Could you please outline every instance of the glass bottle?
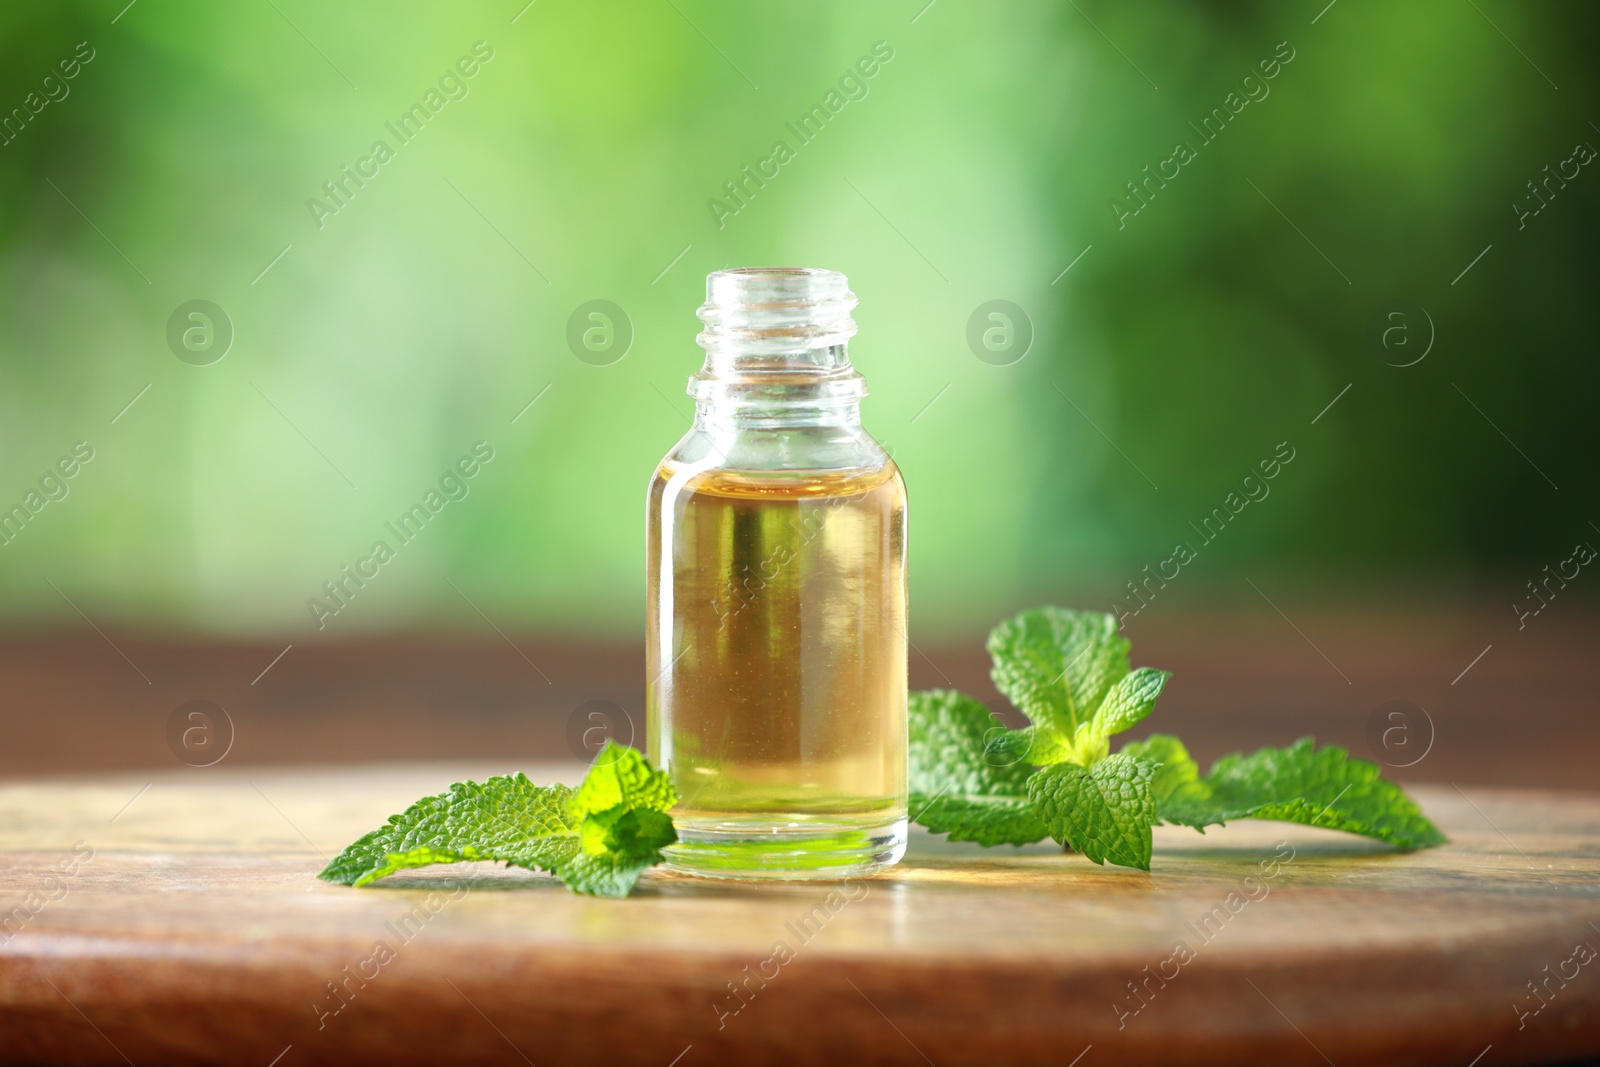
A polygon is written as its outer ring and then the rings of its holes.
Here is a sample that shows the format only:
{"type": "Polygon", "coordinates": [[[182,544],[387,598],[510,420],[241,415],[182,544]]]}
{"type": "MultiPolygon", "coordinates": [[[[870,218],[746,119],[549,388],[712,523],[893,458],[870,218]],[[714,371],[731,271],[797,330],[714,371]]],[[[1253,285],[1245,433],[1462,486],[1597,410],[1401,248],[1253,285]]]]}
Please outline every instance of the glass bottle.
{"type": "Polygon", "coordinates": [[[699,342],[707,357],[687,388],[697,404],[693,427],[662,460],[649,487],[647,510],[648,755],[670,774],[681,799],[672,815],[681,840],[667,852],[669,866],[684,873],[735,878],[838,878],[891,865],[903,855],[906,838],[906,494],[897,466],[860,424],[859,404],[867,389],[846,354],[856,299],[840,272],[798,268],[742,268],[709,274],[699,342]]]}

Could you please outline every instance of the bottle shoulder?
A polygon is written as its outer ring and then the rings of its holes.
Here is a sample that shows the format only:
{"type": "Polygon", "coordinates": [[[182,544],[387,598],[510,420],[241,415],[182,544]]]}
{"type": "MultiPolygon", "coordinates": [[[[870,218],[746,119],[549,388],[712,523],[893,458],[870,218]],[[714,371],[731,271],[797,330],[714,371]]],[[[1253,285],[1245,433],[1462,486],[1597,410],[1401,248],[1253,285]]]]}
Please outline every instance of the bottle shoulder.
{"type": "Polygon", "coordinates": [[[868,477],[881,473],[885,480],[897,470],[886,450],[860,426],[830,426],[786,427],[781,429],[721,431],[699,427],[691,429],[666,455],[659,466],[676,469],[719,470],[757,477],[771,476],[785,481],[808,473],[836,477],[868,477]]]}
{"type": "Polygon", "coordinates": [[[680,464],[668,458],[658,467],[652,480],[651,495],[655,496],[675,482],[694,495],[747,499],[795,500],[840,497],[858,497],[881,491],[903,498],[905,494],[904,481],[897,466],[890,460],[873,469],[818,470],[808,469],[754,471],[680,464]]]}

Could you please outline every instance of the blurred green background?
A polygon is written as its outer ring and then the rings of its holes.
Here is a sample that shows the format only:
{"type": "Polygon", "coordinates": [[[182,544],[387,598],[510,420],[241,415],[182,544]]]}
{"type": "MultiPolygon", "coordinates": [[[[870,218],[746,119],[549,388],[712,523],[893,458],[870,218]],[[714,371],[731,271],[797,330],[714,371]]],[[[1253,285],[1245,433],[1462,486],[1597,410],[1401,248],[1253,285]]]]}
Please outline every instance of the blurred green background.
{"type": "Polygon", "coordinates": [[[0,508],[30,511],[0,548],[0,611],[7,626],[98,625],[245,634],[318,635],[306,602],[383,537],[397,554],[321,634],[484,624],[578,636],[643,633],[643,492],[656,460],[686,430],[704,274],[728,266],[786,263],[844,270],[861,299],[853,355],[873,389],[864,416],[904,469],[912,497],[912,605],[919,633],[979,632],[1020,602],[1130,603],[1125,585],[1185,541],[1198,552],[1162,597],[1255,597],[1241,577],[1288,576],[1305,588],[1517,597],[1523,580],[1594,538],[1597,169],[1583,164],[1535,216],[1529,186],[1600,140],[1595,85],[1600,8],[1576,2],[1105,3],[718,5],[699,0],[435,4],[109,1],[7,4],[0,14],[0,235],[0,508]],[[168,346],[168,318],[197,298],[221,307],[235,336],[219,362],[193,366],[168,346]],[[495,456],[410,544],[399,546],[385,530],[481,440],[495,456]],[[573,310],[594,299],[622,308],[633,338],[619,361],[580,360],[566,341],[573,310]],[[1033,340],[1021,360],[980,359],[968,342],[969,319],[992,299],[1024,312],[1033,340]],[[1283,441],[1296,456],[1212,543],[1195,530],[1283,441]],[[878,45],[884,60],[808,144],[789,129],[878,45]],[[722,223],[707,203],[783,140],[795,157],[722,223]],[[393,153],[333,215],[307,206],[382,141],[393,153]],[[448,80],[423,129],[404,144],[390,128],[478,46],[476,73],[448,80]],[[60,459],[82,440],[94,454],[35,514],[27,501],[60,459]],[[1141,206],[1126,188],[1181,143],[1195,155],[1141,206]],[[1220,107],[1229,122],[1210,143],[1195,128],[1220,107]],[[1257,63],[1293,54],[1267,81],[1257,63]]]}

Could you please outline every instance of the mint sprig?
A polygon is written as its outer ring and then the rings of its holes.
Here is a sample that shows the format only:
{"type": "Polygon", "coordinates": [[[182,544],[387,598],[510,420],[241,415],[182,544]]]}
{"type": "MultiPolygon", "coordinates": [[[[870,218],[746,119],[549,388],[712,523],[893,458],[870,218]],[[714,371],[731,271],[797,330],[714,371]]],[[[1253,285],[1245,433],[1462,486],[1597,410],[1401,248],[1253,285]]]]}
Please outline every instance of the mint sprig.
{"type": "Polygon", "coordinates": [[[1289,746],[1224,757],[1203,777],[1178,738],[1160,734],[1110,753],[1110,738],[1148,717],[1171,674],[1148,667],[1132,668],[1114,615],[1047,607],[1021,613],[997,626],[988,639],[994,685],[1028,716],[1031,726],[1005,729],[979,701],[949,690],[912,693],[910,703],[910,810],[913,821],[936,833],[985,845],[1030,843],[1048,836],[1092,860],[1149,870],[1154,822],[1203,827],[1249,817],[1297,822],[1369,836],[1409,850],[1437,845],[1446,839],[1399,787],[1381,779],[1378,766],[1331,745],[1317,750],[1309,737],[1289,746]]]}
{"type": "Polygon", "coordinates": [[[1349,757],[1344,749],[1331,745],[1315,750],[1312,738],[1304,738],[1285,748],[1263,748],[1247,756],[1235,754],[1221,758],[1203,778],[1181,742],[1171,735],[1154,735],[1147,740],[1130,742],[1122,751],[1161,762],[1153,787],[1161,821],[1201,829],[1235,819],[1251,817],[1295,822],[1347,831],[1382,840],[1409,851],[1444,843],[1445,837],[1396,784],[1382,779],[1375,763],[1349,757]]]}
{"type": "Polygon", "coordinates": [[[678,839],[666,811],[678,800],[666,773],[653,769],[641,752],[609,741],[596,756],[585,779],[576,790],[561,784],[538,786],[521,773],[453,784],[446,793],[423,798],[344,849],[318,876],[327,881],[360,887],[402,869],[465,861],[494,861],[551,872],[575,891],[596,896],[627,897],[645,869],[662,861],[661,849],[678,839]]]}

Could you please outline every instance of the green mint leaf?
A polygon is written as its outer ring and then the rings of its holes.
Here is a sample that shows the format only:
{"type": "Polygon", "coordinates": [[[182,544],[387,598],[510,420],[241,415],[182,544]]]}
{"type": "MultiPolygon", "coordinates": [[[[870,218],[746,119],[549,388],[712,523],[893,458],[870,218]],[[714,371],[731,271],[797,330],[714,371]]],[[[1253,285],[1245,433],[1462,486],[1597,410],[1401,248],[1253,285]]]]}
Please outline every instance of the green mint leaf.
{"type": "Polygon", "coordinates": [[[457,782],[445,793],[423,798],[343,850],[318,876],[332,882],[360,887],[403,868],[467,861],[496,861],[551,872],[577,892],[608,896],[627,896],[644,870],[662,859],[661,849],[678,839],[666,811],[677,800],[666,774],[653,769],[638,751],[607,742],[577,791],[563,785],[537,786],[521,773],[492,777],[483,783],[457,782]]]}
{"type": "Polygon", "coordinates": [[[1065,763],[1041,769],[1028,780],[1028,792],[1038,814],[1055,839],[1083,853],[1090,860],[1149,870],[1152,850],[1151,827],[1157,815],[1151,787],[1156,768],[1153,762],[1122,752],[1104,759],[1087,768],[1065,763]]]}
{"type": "Polygon", "coordinates": [[[401,869],[442,863],[490,859],[529,868],[551,868],[576,853],[578,820],[569,813],[568,803],[573,791],[564,785],[536,786],[521,772],[512,775],[491,777],[485,783],[463,782],[452,784],[447,792],[422,799],[343,850],[318,877],[344,885],[362,886],[401,869]]]}
{"type": "Polygon", "coordinates": [[[1118,680],[1109,690],[1095,713],[1092,725],[1094,731],[1101,739],[1125,730],[1149,716],[1171,673],[1148,667],[1140,667],[1118,680]]]}
{"type": "Polygon", "coordinates": [[[1032,803],[1027,797],[961,795],[932,795],[913,793],[909,795],[909,808],[913,821],[934,833],[947,834],[950,840],[973,842],[986,846],[1031,844],[1045,839],[1051,835],[1035,811],[1032,803]]]}
{"type": "Polygon", "coordinates": [[[628,896],[643,871],[663,860],[662,849],[678,840],[667,811],[678,799],[667,773],[654,769],[639,751],[609,741],[597,754],[588,774],[569,802],[569,811],[581,820],[578,851],[570,859],[556,865],[553,872],[575,891],[598,896],[628,896]]]}
{"type": "Polygon", "coordinates": [[[644,859],[613,854],[594,854],[580,853],[559,868],[555,873],[572,891],[592,896],[615,897],[627,897],[644,871],[661,860],[658,852],[655,859],[644,859]]]}
{"type": "Polygon", "coordinates": [[[1007,763],[1025,762],[1034,766],[1044,766],[1064,762],[1075,762],[1085,764],[1092,761],[1084,759],[1074,741],[1047,727],[1031,726],[1020,729],[1006,731],[991,739],[986,749],[989,758],[1007,763]]]}
{"type": "Polygon", "coordinates": [[[1048,607],[1027,611],[997,626],[986,643],[992,658],[992,677],[997,688],[1037,725],[1048,727],[1063,737],[1076,739],[1080,726],[1090,722],[1111,687],[1129,673],[1128,653],[1129,642],[1118,634],[1115,615],[1048,607]]]}
{"type": "Polygon", "coordinates": [[[908,704],[909,810],[912,820],[932,832],[949,834],[951,840],[976,842],[985,845],[1033,843],[1050,835],[1033,812],[1025,787],[1034,768],[1026,761],[1027,739],[1019,747],[1014,741],[1026,732],[1007,730],[979,701],[958,692],[936,690],[911,693],[908,704]]]}
{"type": "Polygon", "coordinates": [[[622,805],[627,807],[666,811],[678,800],[667,773],[653,768],[645,756],[637,750],[608,740],[595,756],[587,776],[571,798],[570,810],[578,818],[622,805]]]}
{"type": "Polygon", "coordinates": [[[1033,769],[1014,749],[1004,743],[1008,736],[1022,731],[1008,731],[981,702],[956,691],[933,690],[910,693],[908,704],[908,791],[925,794],[1026,797],[1025,783],[1033,769]]]}
{"type": "Polygon", "coordinates": [[[1171,824],[1190,826],[1203,832],[1204,827],[1221,821],[1213,817],[1215,804],[1210,786],[1202,780],[1197,766],[1180,740],[1172,735],[1156,734],[1143,741],[1130,742],[1122,747],[1122,753],[1149,760],[1158,765],[1152,784],[1152,792],[1158,820],[1171,824]]]}
{"type": "Polygon", "coordinates": [[[1263,748],[1247,756],[1235,754],[1219,759],[1202,779],[1177,739],[1158,735],[1144,742],[1129,743],[1122,753],[1169,762],[1157,776],[1158,818],[1198,829],[1233,819],[1250,817],[1294,822],[1344,831],[1385,841],[1407,851],[1440,844],[1447,839],[1397,784],[1382,779],[1377,764],[1350,757],[1345,749],[1330,745],[1317,750],[1310,736],[1283,748],[1263,748]]]}
{"type": "Polygon", "coordinates": [[[678,840],[670,819],[663,811],[618,807],[584,819],[581,834],[582,848],[572,859],[558,866],[554,872],[573,890],[591,895],[620,897],[628,895],[644,871],[663,860],[661,849],[678,840]]]}

